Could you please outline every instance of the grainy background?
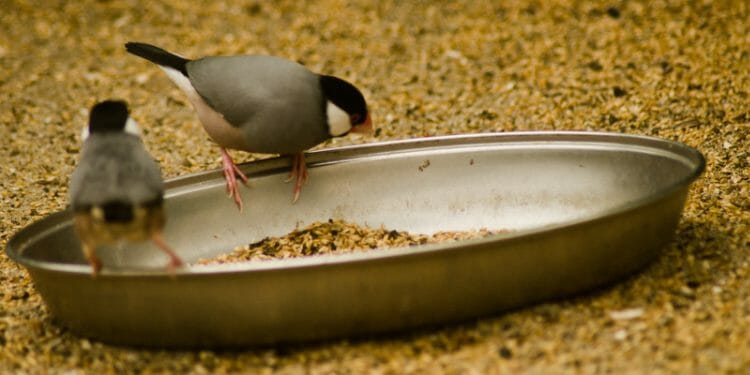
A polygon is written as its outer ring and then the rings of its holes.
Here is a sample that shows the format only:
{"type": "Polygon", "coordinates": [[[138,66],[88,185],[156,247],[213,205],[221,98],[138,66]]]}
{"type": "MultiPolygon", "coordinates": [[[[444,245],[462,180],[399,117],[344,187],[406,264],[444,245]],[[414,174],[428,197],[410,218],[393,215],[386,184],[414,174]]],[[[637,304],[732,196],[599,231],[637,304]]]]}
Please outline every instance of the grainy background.
{"type": "MultiPolygon", "coordinates": [[[[155,66],[125,53],[123,43],[130,40],[150,42],[193,58],[211,54],[269,53],[300,61],[315,71],[342,76],[361,86],[370,103],[378,137],[340,139],[337,144],[468,132],[560,129],[599,130],[659,136],[683,142],[701,150],[709,161],[703,178],[694,185],[675,240],[648,270],[614,287],[569,300],[541,305],[459,325],[376,338],[238,352],[163,352],[111,347],[81,339],[54,325],[24,270],[0,254],[0,372],[102,373],[126,371],[332,373],[484,373],[521,370],[530,373],[593,372],[642,373],[750,372],[750,230],[750,165],[750,5],[745,1],[515,1],[404,1],[210,1],[0,1],[0,191],[2,202],[0,246],[19,228],[64,207],[68,180],[79,151],[78,134],[94,101],[114,97],[128,100],[145,131],[145,142],[169,177],[219,166],[219,154],[206,137],[186,99],[155,66]],[[623,309],[636,309],[636,317],[616,313],[623,309]]],[[[251,160],[253,156],[236,152],[239,161],[251,160]]]]}

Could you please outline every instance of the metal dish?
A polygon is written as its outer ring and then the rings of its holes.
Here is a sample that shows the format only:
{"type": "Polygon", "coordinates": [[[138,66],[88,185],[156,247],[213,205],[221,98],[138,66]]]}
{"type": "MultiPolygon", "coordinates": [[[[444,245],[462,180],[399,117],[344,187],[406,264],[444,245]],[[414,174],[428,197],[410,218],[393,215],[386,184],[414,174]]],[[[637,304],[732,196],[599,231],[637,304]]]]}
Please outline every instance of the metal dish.
{"type": "Polygon", "coordinates": [[[251,178],[251,188],[242,190],[246,207],[242,214],[225,195],[223,176],[218,170],[177,178],[168,182],[166,239],[187,262],[216,255],[267,236],[285,234],[297,226],[337,217],[360,224],[423,233],[484,228],[513,230],[509,233],[450,243],[349,254],[183,269],[173,279],[164,271],[165,257],[148,244],[100,252],[106,269],[94,280],[83,258],[67,212],[56,213],[21,230],[8,242],[7,255],[27,268],[55,320],[76,333],[109,343],[153,347],[234,347],[332,338],[452,322],[486,315],[540,301],[558,298],[613,282],[645,266],[669,242],[679,218],[690,183],[704,170],[704,159],[698,151],[676,142],[647,137],[585,132],[531,132],[438,137],[339,148],[313,152],[308,157],[311,177],[297,205],[290,204],[291,185],[282,183],[288,171],[288,160],[277,158],[241,165],[251,178]]]}

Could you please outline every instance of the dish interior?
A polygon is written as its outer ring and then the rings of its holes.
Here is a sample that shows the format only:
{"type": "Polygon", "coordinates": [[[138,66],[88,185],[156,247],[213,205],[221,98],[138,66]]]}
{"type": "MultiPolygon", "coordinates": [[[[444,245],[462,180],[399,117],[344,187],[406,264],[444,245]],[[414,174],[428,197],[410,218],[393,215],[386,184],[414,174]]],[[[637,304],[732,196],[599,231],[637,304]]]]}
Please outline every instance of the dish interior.
{"type": "MultiPolygon", "coordinates": [[[[362,225],[429,234],[439,231],[458,231],[484,228],[519,232],[591,219],[623,208],[645,198],[672,188],[695,170],[694,163],[679,155],[661,149],[632,144],[619,144],[607,142],[540,142],[461,144],[439,147],[426,147],[350,156],[342,159],[310,158],[310,175],[297,204],[291,204],[293,183],[285,183],[288,172],[287,164],[274,160],[252,163],[245,167],[251,178],[250,186],[239,188],[246,207],[241,213],[226,195],[223,177],[217,172],[204,175],[170,183],[166,201],[168,220],[164,237],[185,261],[190,262],[230,251],[237,246],[259,241],[265,237],[283,235],[296,228],[318,221],[341,219],[362,225]]],[[[71,264],[85,264],[78,242],[67,219],[24,246],[23,256],[37,261],[71,264]]],[[[163,268],[167,258],[150,243],[100,247],[98,253],[108,267],[163,268]]]]}

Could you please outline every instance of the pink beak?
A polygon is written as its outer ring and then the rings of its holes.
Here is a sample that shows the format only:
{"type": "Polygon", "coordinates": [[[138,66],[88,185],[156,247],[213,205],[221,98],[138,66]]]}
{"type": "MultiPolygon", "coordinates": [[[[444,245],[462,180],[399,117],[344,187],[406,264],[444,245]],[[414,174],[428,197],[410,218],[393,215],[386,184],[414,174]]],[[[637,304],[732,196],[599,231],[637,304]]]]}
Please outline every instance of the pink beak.
{"type": "Polygon", "coordinates": [[[371,135],[373,132],[373,128],[371,118],[369,112],[364,122],[360,124],[356,125],[353,126],[350,131],[352,133],[358,133],[371,135]]]}

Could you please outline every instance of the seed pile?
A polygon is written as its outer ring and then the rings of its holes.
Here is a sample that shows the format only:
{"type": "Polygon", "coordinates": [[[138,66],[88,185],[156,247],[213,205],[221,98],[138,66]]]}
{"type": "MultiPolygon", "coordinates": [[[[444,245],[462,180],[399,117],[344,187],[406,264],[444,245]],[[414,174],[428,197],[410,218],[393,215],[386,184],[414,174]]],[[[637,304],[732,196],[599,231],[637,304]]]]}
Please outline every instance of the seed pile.
{"type": "Polygon", "coordinates": [[[330,219],[326,222],[315,222],[303,228],[297,229],[282,237],[267,237],[257,242],[235,248],[232,252],[220,255],[214,258],[198,260],[196,264],[201,265],[231,263],[250,261],[258,261],[283,258],[291,258],[336,253],[343,253],[412,246],[433,243],[453,241],[487,236],[501,231],[491,231],[485,228],[471,231],[445,231],[437,232],[431,235],[419,234],[412,234],[404,231],[390,230],[383,228],[372,228],[358,225],[341,220],[330,219]]]}

